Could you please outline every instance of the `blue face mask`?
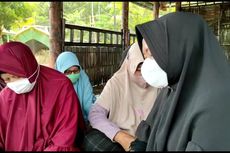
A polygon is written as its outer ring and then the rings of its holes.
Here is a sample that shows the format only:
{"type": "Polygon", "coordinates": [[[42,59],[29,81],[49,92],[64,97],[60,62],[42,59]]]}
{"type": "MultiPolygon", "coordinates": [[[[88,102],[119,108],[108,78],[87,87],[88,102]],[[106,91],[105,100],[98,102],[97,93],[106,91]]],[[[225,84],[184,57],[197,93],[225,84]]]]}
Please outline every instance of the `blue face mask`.
{"type": "Polygon", "coordinates": [[[74,85],[78,80],[80,76],[80,73],[76,73],[78,74],[70,74],[66,76],[71,80],[71,81],[74,85]]]}

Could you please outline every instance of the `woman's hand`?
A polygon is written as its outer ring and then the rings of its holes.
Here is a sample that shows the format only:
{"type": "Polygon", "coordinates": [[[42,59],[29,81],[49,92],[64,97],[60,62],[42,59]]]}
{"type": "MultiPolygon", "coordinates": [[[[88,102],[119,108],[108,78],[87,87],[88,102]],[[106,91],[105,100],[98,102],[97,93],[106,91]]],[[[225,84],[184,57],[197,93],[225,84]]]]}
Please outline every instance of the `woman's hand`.
{"type": "Polygon", "coordinates": [[[135,140],[136,138],[125,131],[121,131],[123,130],[120,131],[115,135],[114,140],[115,141],[122,145],[122,147],[126,150],[124,151],[128,151],[130,150],[130,146],[131,142],[135,140]]]}

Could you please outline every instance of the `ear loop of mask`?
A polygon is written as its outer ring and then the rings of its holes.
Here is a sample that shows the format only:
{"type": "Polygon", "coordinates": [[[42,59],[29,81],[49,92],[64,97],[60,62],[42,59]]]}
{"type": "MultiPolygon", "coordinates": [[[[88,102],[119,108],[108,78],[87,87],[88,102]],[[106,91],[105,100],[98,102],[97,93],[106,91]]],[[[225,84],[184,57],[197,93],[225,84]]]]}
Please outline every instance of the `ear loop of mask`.
{"type": "Polygon", "coordinates": [[[38,72],[36,77],[34,81],[32,82],[36,82],[39,75],[40,69],[40,65],[38,64],[36,71],[30,76],[27,78],[28,80],[34,76],[34,73],[35,75],[37,71],[38,72]]]}

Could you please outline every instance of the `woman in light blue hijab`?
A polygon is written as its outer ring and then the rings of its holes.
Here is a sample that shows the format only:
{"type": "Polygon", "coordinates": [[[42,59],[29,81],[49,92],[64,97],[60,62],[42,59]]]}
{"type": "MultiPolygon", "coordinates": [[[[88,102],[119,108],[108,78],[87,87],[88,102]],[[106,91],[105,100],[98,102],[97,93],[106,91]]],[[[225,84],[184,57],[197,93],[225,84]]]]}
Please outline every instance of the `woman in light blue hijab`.
{"type": "Polygon", "coordinates": [[[92,104],[95,102],[96,98],[93,92],[93,89],[88,76],[82,68],[79,63],[79,61],[76,55],[73,53],[69,51],[65,51],[60,54],[59,55],[56,60],[56,69],[61,72],[63,73],[70,79],[74,86],[74,88],[77,94],[80,101],[81,106],[85,121],[88,123],[88,114],[92,104]]]}

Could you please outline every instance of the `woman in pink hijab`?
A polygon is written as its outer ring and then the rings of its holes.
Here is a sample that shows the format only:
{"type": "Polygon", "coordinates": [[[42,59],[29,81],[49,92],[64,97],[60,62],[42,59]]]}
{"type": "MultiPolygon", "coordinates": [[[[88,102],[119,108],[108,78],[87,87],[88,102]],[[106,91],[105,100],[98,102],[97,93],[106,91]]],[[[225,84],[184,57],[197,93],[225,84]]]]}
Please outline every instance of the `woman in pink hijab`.
{"type": "Polygon", "coordinates": [[[6,82],[6,87],[1,90],[0,95],[0,150],[9,151],[80,151],[80,144],[84,128],[83,118],[78,98],[69,79],[59,72],[50,68],[40,65],[37,62],[29,47],[19,42],[10,42],[0,46],[0,76],[6,82]]]}
{"type": "Polygon", "coordinates": [[[153,106],[158,93],[160,89],[153,87],[149,86],[142,77],[140,69],[144,59],[142,55],[137,42],[132,44],[128,50],[127,54],[120,68],[107,82],[102,92],[95,103],[91,108],[89,114],[89,120],[91,125],[93,129],[85,136],[84,143],[84,147],[85,151],[129,151],[129,147],[131,142],[135,139],[135,133],[138,126],[141,121],[146,119],[147,116],[153,106]]]}

